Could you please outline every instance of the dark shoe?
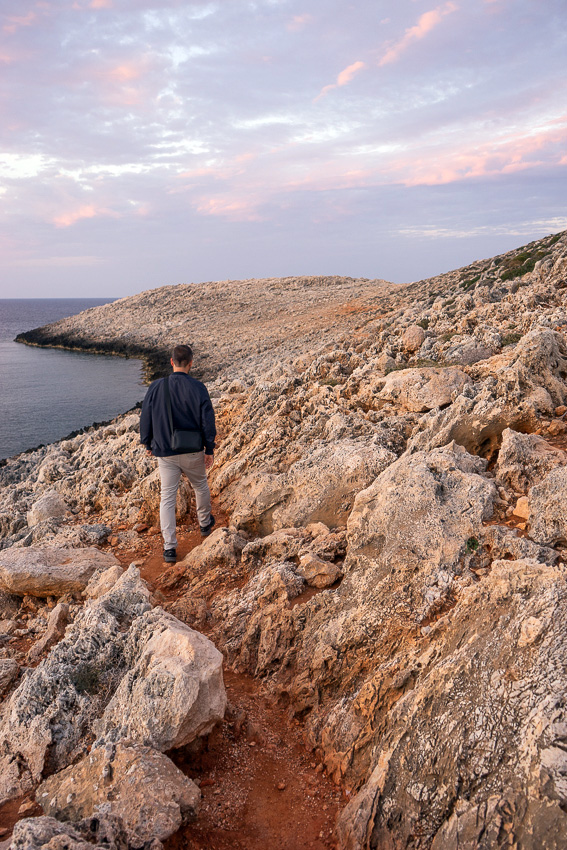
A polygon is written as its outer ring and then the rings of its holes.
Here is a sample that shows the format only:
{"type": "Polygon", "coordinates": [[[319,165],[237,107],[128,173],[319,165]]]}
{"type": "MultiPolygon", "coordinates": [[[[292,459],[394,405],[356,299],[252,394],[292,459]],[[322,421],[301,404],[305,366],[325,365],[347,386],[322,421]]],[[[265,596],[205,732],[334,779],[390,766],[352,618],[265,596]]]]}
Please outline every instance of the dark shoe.
{"type": "Polygon", "coordinates": [[[215,524],[215,517],[211,514],[209,522],[206,526],[200,526],[201,536],[206,537],[210,534],[215,524]]]}
{"type": "Polygon", "coordinates": [[[170,563],[175,563],[177,558],[176,557],[176,549],[166,549],[163,553],[163,558],[165,562],[170,563]]]}

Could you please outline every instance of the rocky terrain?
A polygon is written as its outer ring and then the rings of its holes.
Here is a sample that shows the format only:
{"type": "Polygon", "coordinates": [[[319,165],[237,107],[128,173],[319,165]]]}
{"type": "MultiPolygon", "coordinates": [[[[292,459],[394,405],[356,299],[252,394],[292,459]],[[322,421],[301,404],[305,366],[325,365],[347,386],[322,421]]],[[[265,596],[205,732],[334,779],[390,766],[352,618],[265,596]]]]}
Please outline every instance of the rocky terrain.
{"type": "MultiPolygon", "coordinates": [[[[28,342],[144,356],[151,376],[164,373],[169,346],[182,340],[195,344],[197,373],[208,380],[221,434],[210,481],[216,502],[229,520],[158,578],[152,595],[134,565],[123,571],[119,555],[140,550],[158,522],[159,482],[153,461],[138,446],[136,411],[62,442],[11,458],[0,467],[0,805],[34,795],[44,815],[18,821],[11,847],[66,847],[156,847],[198,814],[199,791],[170,758],[182,748],[196,751],[226,710],[221,667],[252,675],[301,726],[314,760],[351,798],[339,813],[334,840],[341,850],[567,847],[567,421],[567,237],[566,232],[456,271],[406,286],[341,278],[302,278],[166,287],[106,305],[25,335],[28,342]]],[[[192,518],[191,491],[184,486],[178,498],[178,516],[192,518]]]]}

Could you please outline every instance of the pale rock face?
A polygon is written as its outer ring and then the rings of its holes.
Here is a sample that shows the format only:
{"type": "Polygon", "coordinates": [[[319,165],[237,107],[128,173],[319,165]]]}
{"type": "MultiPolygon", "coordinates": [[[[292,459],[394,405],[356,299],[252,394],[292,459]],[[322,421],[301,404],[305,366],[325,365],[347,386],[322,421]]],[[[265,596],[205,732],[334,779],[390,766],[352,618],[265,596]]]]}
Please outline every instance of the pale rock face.
{"type": "Polygon", "coordinates": [[[546,545],[567,542],[567,467],[558,467],[550,472],[541,483],[533,487],[530,491],[528,497],[530,520],[530,536],[538,542],[546,545]]]}
{"type": "Polygon", "coordinates": [[[123,574],[124,570],[118,562],[106,569],[99,569],[90,579],[82,594],[85,599],[96,599],[104,595],[109,592],[123,574]]]}
{"type": "Polygon", "coordinates": [[[224,716],[226,701],[222,672],[222,655],[205,636],[193,630],[159,608],[155,608],[137,619],[131,627],[125,649],[130,666],[100,720],[94,724],[99,738],[114,742],[124,738],[165,751],[188,744],[197,737],[207,735],[224,716]]]}
{"type": "Polygon", "coordinates": [[[274,530],[320,521],[329,526],[345,525],[355,494],[369,483],[394,459],[394,455],[382,446],[347,439],[319,447],[291,466],[288,472],[280,475],[254,474],[237,483],[231,491],[233,508],[232,521],[238,527],[258,529],[264,533],[269,533],[274,530]]]}
{"type": "Polygon", "coordinates": [[[64,519],[68,509],[65,501],[57,492],[51,491],[42,496],[39,500],[34,503],[27,515],[28,526],[32,527],[46,520],[52,519],[59,520],[64,519]]]}
{"type": "Polygon", "coordinates": [[[185,569],[189,569],[195,574],[203,574],[220,565],[227,567],[235,567],[239,562],[242,551],[248,541],[243,536],[224,527],[215,530],[198,546],[191,550],[188,554],[180,563],[185,569]]]}
{"type": "Polygon", "coordinates": [[[217,639],[223,646],[232,667],[240,671],[249,671],[256,675],[268,672],[279,665],[292,643],[295,632],[292,613],[289,603],[304,590],[304,579],[296,573],[293,564],[284,563],[268,565],[249,580],[245,587],[213,602],[212,609],[218,625],[216,631],[217,639]]]}
{"type": "Polygon", "coordinates": [[[125,635],[134,620],[150,608],[148,588],[140,581],[138,570],[131,567],[108,594],[92,602],[81,610],[63,638],[37,667],[29,670],[3,707],[0,729],[0,803],[26,793],[42,779],[48,753],[50,770],[64,768],[84,751],[84,735],[89,733],[93,718],[102,711],[107,693],[114,690],[127,669],[127,661],[124,656],[125,635]]]}
{"type": "Polygon", "coordinates": [[[529,520],[530,513],[529,512],[529,505],[528,498],[522,495],[517,501],[513,511],[514,515],[524,520],[529,520]]]}
{"type": "Polygon", "coordinates": [[[430,367],[423,368],[412,368],[390,373],[385,379],[384,385],[378,394],[378,398],[383,401],[387,401],[407,410],[417,412],[423,412],[448,405],[460,394],[465,386],[472,383],[470,378],[459,369],[449,367],[441,369],[430,367]]]}
{"type": "Polygon", "coordinates": [[[553,448],[541,437],[534,434],[522,434],[507,428],[502,435],[502,443],[498,456],[495,471],[498,479],[517,492],[526,492],[534,485],[540,483],[553,468],[567,464],[567,453],[553,448]]]}
{"type": "Polygon", "coordinates": [[[407,328],[402,335],[402,347],[408,352],[415,352],[420,348],[425,339],[425,332],[423,328],[417,325],[414,325],[407,328]]]}
{"type": "Polygon", "coordinates": [[[491,515],[493,502],[497,494],[495,485],[482,476],[487,462],[470,455],[461,447],[453,443],[444,448],[402,457],[382,473],[371,486],[358,494],[347,525],[349,546],[345,572],[367,565],[381,564],[381,569],[389,568],[391,564],[414,564],[420,568],[427,564],[453,571],[466,548],[467,539],[479,533],[482,521],[491,515]]]}
{"type": "Polygon", "coordinates": [[[483,582],[464,588],[452,616],[438,621],[422,648],[421,662],[413,684],[390,710],[386,729],[376,737],[370,777],[339,818],[339,846],[350,850],[411,846],[410,838],[418,828],[424,845],[439,850],[496,846],[496,837],[505,818],[512,843],[522,847],[544,846],[553,850],[563,849],[567,818],[565,814],[567,755],[561,744],[567,730],[565,706],[558,696],[567,686],[564,656],[567,622],[567,574],[564,567],[551,568],[533,561],[496,561],[483,582]],[[506,627],[495,633],[494,624],[500,622],[506,627]],[[454,809],[457,792],[462,802],[454,809]],[[389,825],[396,823],[395,839],[389,825]]]}
{"type": "Polygon", "coordinates": [[[168,757],[149,747],[127,746],[120,743],[115,746],[96,747],[78,763],[48,778],[37,790],[36,798],[47,816],[74,823],[102,811],[120,818],[126,831],[129,844],[138,848],[155,839],[163,841],[173,834],[186,822],[196,818],[201,794],[198,787],[178,769],[168,757]]]}
{"type": "Polygon", "coordinates": [[[45,547],[28,547],[21,549],[11,549],[0,552],[0,588],[13,594],[43,597],[51,596],[59,597],[66,593],[82,592],[95,571],[118,564],[117,560],[111,553],[104,553],[92,547],[79,549],[53,549],[45,547]]]}

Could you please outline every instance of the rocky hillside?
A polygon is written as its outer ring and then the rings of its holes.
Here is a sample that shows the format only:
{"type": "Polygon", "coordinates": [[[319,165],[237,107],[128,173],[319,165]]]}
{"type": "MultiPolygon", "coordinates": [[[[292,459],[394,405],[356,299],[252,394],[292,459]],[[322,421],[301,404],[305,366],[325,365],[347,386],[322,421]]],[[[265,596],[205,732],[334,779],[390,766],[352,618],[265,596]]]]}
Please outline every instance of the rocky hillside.
{"type": "MultiPolygon", "coordinates": [[[[129,693],[147,692],[148,646],[171,630],[192,636],[205,629],[231,668],[255,675],[303,725],[307,741],[322,769],[351,794],[336,826],[341,850],[392,848],[564,848],[567,831],[567,513],[567,303],[567,234],[560,234],[472,266],[407,286],[339,278],[309,278],[167,287],[97,308],[26,335],[29,342],[145,355],[153,375],[162,371],[168,346],[182,340],[194,343],[200,372],[208,381],[222,434],[210,482],[217,500],[231,520],[160,578],[162,589],[176,592],[166,612],[152,607],[135,572],[108,574],[98,591],[86,588],[103,567],[93,567],[81,588],[54,591],[27,575],[46,572],[45,558],[79,564],[84,547],[105,557],[136,546],[140,529],[156,523],[159,491],[154,464],[137,446],[137,414],[8,461],[1,467],[0,633],[5,634],[0,669],[5,695],[0,718],[1,802],[38,788],[37,799],[56,824],[70,821],[82,841],[96,803],[66,807],[67,782],[86,782],[82,742],[124,771],[139,757],[147,776],[151,759],[180,744],[147,723],[154,705],[129,723],[129,693]],[[83,640],[88,654],[101,617],[110,637],[99,672],[108,696],[82,704],[76,683],[61,674],[83,640]],[[62,680],[65,700],[81,718],[83,739],[76,740],[61,720],[62,680]],[[51,608],[66,603],[67,630],[47,641],[51,608]],[[25,672],[21,632],[34,636],[34,673],[25,672]],[[26,736],[30,728],[41,730],[39,755],[26,736]],[[136,615],[122,613],[124,593],[131,593],[136,615]],[[22,725],[13,720],[27,700],[31,706],[22,725]],[[125,750],[149,747],[149,756],[125,750]]],[[[108,810],[124,824],[128,846],[139,846],[141,826],[117,805],[108,810]]],[[[171,648],[190,642],[166,637],[160,663],[170,671],[184,667],[171,648]]],[[[29,838],[27,820],[18,825],[29,846],[45,846],[47,839],[29,838]]],[[[201,732],[223,708],[220,690],[201,732]]],[[[190,512],[190,492],[181,491],[179,515],[190,512]]],[[[195,813],[196,804],[177,805],[179,811],[195,813]]],[[[146,837],[165,837],[146,825],[146,837]]]]}

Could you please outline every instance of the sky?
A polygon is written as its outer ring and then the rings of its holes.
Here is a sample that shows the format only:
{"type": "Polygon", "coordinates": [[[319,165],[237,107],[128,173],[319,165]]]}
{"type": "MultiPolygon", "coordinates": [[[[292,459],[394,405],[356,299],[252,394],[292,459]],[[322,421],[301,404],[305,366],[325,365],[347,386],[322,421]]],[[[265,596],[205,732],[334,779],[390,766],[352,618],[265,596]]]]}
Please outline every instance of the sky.
{"type": "Polygon", "coordinates": [[[163,285],[215,280],[330,274],[386,279],[398,283],[421,279],[503,252],[567,228],[567,0],[176,0],[1,0],[0,17],[0,297],[120,297],[163,285]]]}

